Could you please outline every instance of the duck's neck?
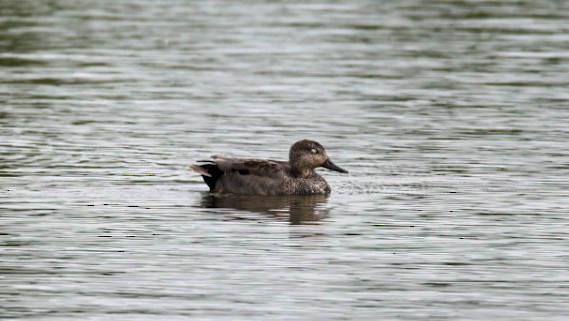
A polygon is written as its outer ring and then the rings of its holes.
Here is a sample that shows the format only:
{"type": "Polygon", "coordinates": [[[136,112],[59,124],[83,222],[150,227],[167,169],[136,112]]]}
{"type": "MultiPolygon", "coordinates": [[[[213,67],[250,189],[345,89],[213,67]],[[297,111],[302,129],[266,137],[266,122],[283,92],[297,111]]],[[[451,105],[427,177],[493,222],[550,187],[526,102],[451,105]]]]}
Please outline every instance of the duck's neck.
{"type": "Polygon", "coordinates": [[[290,172],[293,177],[302,178],[309,177],[313,175],[314,174],[314,170],[309,168],[304,168],[296,166],[291,166],[290,171],[290,172]]]}

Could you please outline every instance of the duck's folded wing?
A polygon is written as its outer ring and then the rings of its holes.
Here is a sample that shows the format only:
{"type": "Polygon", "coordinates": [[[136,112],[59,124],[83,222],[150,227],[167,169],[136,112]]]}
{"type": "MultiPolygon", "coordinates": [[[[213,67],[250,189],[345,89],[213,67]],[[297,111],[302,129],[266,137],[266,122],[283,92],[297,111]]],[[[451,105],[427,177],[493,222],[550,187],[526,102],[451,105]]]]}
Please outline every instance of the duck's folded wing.
{"type": "Polygon", "coordinates": [[[282,161],[259,159],[251,159],[231,158],[212,155],[212,162],[216,164],[221,171],[227,174],[235,173],[236,174],[261,176],[269,178],[270,177],[280,177],[288,168],[287,162],[282,161]]]}

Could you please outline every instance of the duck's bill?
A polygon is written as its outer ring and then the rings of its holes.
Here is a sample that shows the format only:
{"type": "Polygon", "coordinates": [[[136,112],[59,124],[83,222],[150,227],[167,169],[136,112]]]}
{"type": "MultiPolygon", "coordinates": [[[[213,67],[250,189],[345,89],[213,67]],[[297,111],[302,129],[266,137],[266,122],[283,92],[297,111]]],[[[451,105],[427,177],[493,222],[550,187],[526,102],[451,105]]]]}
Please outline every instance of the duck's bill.
{"type": "Polygon", "coordinates": [[[348,171],[336,165],[329,159],[327,159],[325,163],[321,166],[323,167],[332,170],[342,173],[348,173],[348,171]]]}

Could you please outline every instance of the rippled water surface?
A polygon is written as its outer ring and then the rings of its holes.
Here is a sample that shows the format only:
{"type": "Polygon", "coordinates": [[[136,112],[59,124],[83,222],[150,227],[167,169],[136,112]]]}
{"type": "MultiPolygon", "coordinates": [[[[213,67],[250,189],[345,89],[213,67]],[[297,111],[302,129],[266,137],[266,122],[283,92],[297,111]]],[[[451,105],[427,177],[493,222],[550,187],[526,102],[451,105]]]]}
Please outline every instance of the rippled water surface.
{"type": "Polygon", "coordinates": [[[565,320],[569,314],[569,219],[569,125],[569,6],[567,1],[142,1],[1,1],[0,10],[0,319],[38,320],[565,320]],[[209,195],[200,177],[186,170],[190,162],[217,154],[285,159],[290,145],[303,137],[320,141],[337,164],[351,171],[349,175],[320,170],[334,190],[329,197],[257,197],[209,195]]]}

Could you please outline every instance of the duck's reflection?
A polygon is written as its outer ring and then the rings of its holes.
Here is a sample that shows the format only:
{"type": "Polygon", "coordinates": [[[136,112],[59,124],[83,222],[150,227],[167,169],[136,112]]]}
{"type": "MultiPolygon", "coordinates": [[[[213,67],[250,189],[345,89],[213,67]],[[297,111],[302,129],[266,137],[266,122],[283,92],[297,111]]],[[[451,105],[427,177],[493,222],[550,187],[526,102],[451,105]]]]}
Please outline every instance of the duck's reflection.
{"type": "Polygon", "coordinates": [[[208,193],[203,195],[201,202],[201,206],[207,208],[226,208],[267,214],[273,217],[280,218],[286,217],[291,224],[305,224],[321,220],[328,216],[328,210],[324,206],[329,195],[314,195],[298,196],[294,195],[274,196],[239,195],[235,194],[214,194],[208,193]]]}

